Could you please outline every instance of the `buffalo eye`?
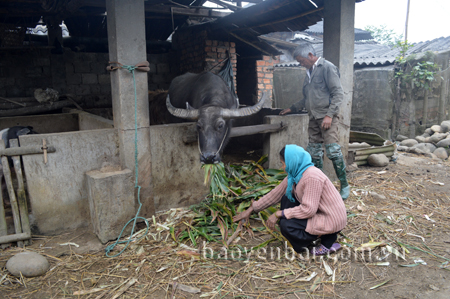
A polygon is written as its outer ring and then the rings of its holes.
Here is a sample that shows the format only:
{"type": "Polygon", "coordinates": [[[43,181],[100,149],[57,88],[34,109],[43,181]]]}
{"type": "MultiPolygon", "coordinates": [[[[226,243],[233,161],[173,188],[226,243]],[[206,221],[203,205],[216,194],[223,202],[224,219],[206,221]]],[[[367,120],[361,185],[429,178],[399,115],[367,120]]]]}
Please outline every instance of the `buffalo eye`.
{"type": "Polygon", "coordinates": [[[196,125],[197,130],[200,131],[204,128],[203,127],[202,124],[198,123],[196,125]]]}
{"type": "Polygon", "coordinates": [[[224,122],[219,122],[217,126],[217,127],[218,130],[222,130],[224,128],[225,124],[224,122]]]}

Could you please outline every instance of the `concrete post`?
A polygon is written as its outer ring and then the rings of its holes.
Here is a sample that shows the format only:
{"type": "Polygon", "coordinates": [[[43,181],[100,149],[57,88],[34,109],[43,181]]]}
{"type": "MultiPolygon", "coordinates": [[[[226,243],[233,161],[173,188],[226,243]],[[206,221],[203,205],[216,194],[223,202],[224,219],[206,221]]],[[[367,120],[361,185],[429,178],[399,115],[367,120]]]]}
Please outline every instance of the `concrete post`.
{"type": "Polygon", "coordinates": [[[308,130],[309,116],[306,114],[294,114],[283,116],[275,115],[269,115],[264,117],[264,124],[277,124],[281,122],[287,127],[284,130],[276,133],[272,133],[264,134],[263,150],[263,154],[268,156],[268,165],[263,165],[269,168],[279,169],[282,167],[279,156],[280,149],[288,144],[296,144],[306,149],[308,142],[308,130]]]}
{"type": "MultiPolygon", "coordinates": [[[[125,65],[134,65],[147,59],[146,50],[144,0],[106,0],[108,33],[109,55],[110,61],[120,62],[125,65]]],[[[111,81],[113,108],[114,126],[117,130],[120,155],[121,167],[130,169],[135,173],[135,104],[133,80],[132,74],[124,69],[119,69],[111,73],[111,81]]],[[[140,198],[142,203],[141,216],[145,217],[154,214],[154,206],[151,194],[150,124],[149,119],[148,88],[147,73],[135,71],[137,94],[137,120],[138,136],[137,141],[139,172],[139,184],[141,188],[141,194],[140,198]]]]}
{"type": "MultiPolygon", "coordinates": [[[[324,5],[324,45],[323,49],[324,57],[339,68],[341,81],[344,93],[344,98],[340,110],[339,142],[341,146],[344,156],[347,157],[350,128],[353,90],[353,71],[354,49],[354,24],[355,4],[355,0],[325,0],[324,5]]],[[[335,172],[330,161],[326,161],[324,168],[325,173],[334,175],[335,172]]]]}

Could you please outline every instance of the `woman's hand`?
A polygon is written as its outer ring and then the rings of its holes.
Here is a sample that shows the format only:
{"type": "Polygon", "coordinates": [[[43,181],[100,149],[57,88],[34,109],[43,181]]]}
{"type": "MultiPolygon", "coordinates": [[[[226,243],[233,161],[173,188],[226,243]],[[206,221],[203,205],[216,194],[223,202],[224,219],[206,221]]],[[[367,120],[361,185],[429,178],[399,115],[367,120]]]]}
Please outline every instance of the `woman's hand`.
{"type": "Polygon", "coordinates": [[[269,229],[273,231],[275,228],[275,226],[278,220],[278,218],[276,214],[278,211],[274,213],[267,219],[266,224],[269,229]]]}
{"type": "Polygon", "coordinates": [[[275,228],[275,226],[278,220],[281,216],[282,215],[282,211],[280,210],[274,213],[267,219],[266,223],[267,227],[271,230],[274,230],[275,228]]]}
{"type": "Polygon", "coordinates": [[[243,219],[246,220],[243,222],[248,222],[249,220],[249,218],[253,211],[253,207],[251,205],[248,209],[234,216],[233,219],[234,222],[237,222],[243,219]]]}

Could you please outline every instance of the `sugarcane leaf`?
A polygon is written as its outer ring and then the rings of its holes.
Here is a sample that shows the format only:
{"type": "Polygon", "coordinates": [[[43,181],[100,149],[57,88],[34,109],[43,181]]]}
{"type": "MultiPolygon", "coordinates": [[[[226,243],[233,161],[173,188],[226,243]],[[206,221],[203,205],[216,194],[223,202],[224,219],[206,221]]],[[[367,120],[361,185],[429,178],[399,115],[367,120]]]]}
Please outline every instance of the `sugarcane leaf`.
{"type": "Polygon", "coordinates": [[[388,280],[383,282],[370,288],[370,290],[376,289],[377,288],[389,282],[390,280],[391,279],[388,280]]]}
{"type": "Polygon", "coordinates": [[[267,240],[260,244],[254,247],[253,246],[251,250],[257,250],[261,248],[265,247],[270,243],[277,240],[277,238],[274,238],[267,240]]]}
{"type": "Polygon", "coordinates": [[[173,226],[171,227],[170,228],[170,234],[172,238],[176,243],[177,241],[175,235],[174,229],[176,228],[173,226]]]}
{"type": "Polygon", "coordinates": [[[223,220],[220,216],[217,218],[218,226],[219,227],[222,237],[222,239],[225,246],[226,244],[226,243],[228,235],[228,231],[226,225],[225,225],[223,220]]]}

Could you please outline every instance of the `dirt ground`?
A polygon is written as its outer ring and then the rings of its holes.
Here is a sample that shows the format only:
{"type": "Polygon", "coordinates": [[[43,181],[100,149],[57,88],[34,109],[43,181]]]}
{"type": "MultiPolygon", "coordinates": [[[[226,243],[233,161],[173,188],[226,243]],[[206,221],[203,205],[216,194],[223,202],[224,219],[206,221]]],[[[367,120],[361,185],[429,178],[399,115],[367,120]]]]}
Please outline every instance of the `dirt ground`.
{"type": "MultiPolygon", "coordinates": [[[[253,238],[246,232],[236,239],[229,251],[225,251],[222,244],[194,244],[190,241],[181,246],[173,241],[167,227],[188,221],[191,212],[183,209],[171,210],[150,220],[150,232],[142,240],[133,242],[119,257],[105,257],[105,246],[100,243],[90,229],[72,231],[58,236],[34,236],[32,245],[24,249],[12,247],[0,251],[0,298],[236,298],[419,298],[450,298],[450,196],[450,163],[412,154],[400,153],[396,161],[383,168],[362,167],[348,174],[352,189],[351,197],[345,202],[348,213],[348,224],[338,239],[344,249],[325,257],[296,256],[292,259],[291,251],[280,241],[276,240],[249,256],[244,253],[239,256],[240,250],[274,239],[266,230],[256,231],[253,238]],[[7,260],[15,254],[24,250],[35,251],[45,256],[51,264],[50,269],[44,276],[32,278],[17,278],[10,275],[5,267],[7,260]],[[212,257],[204,254],[211,252],[216,254],[212,257]]],[[[262,228],[261,220],[255,219],[250,223],[255,228],[262,228]]],[[[137,237],[146,231],[140,223],[137,237]]]]}

